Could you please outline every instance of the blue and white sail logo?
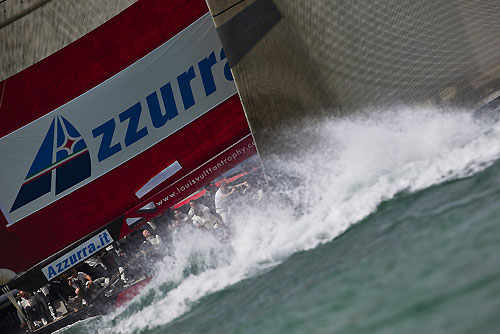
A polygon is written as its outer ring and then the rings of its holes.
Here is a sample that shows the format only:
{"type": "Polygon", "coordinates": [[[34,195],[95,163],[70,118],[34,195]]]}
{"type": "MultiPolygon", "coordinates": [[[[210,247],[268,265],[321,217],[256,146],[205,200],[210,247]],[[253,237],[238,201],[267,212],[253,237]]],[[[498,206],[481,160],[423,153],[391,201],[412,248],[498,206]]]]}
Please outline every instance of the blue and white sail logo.
{"type": "MultiPolygon", "coordinates": [[[[65,104],[28,124],[0,138],[0,211],[6,218],[8,227],[26,217],[72,193],[122,165],[202,116],[237,93],[231,73],[211,17],[208,13],[178,34],[128,67],[65,104]]],[[[165,152],[165,161],[177,160],[178,156],[165,152]]],[[[83,191],[73,197],[91,195],[83,191]]]]}
{"type": "Polygon", "coordinates": [[[91,176],[91,161],[89,151],[85,142],[81,135],[77,130],[67,119],[62,116],[56,116],[52,121],[48,131],[39,149],[24,181],[11,208],[10,213],[43,196],[51,192],[57,195],[65,191],[91,176]]]}

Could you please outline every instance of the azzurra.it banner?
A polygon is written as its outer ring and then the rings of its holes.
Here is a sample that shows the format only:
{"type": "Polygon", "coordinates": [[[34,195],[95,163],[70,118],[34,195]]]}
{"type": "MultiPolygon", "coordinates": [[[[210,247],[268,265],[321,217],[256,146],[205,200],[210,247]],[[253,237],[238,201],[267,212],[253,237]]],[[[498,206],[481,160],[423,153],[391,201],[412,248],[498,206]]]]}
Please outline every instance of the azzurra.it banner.
{"type": "Polygon", "coordinates": [[[92,256],[97,252],[101,250],[113,242],[112,238],[108,231],[104,230],[79,246],[70,251],[48,265],[42,268],[42,272],[49,281],[62,273],[75,266],[79,263],[92,256]]]}

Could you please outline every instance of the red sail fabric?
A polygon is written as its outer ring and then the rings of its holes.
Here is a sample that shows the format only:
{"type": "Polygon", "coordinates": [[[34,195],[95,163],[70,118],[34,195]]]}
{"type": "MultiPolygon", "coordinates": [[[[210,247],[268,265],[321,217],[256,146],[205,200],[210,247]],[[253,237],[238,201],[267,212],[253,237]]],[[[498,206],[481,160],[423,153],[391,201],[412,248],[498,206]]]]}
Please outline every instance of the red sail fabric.
{"type": "Polygon", "coordinates": [[[205,1],[201,0],[186,1],[182,0],[139,0],[124,11],[78,40],[48,57],[0,83],[0,87],[3,91],[3,99],[0,108],[0,138],[40,117],[82,94],[130,65],[172,37],[208,11],[205,1]]]}
{"type": "MultiPolygon", "coordinates": [[[[136,191],[172,162],[176,161],[183,167],[174,177],[182,177],[251,133],[237,94],[233,95],[175,132],[92,181],[12,224],[0,214],[0,241],[4,250],[9,252],[0,258],[0,268],[7,268],[19,273],[28,269],[118,218],[126,211],[140,205],[142,200],[135,195],[136,191]]],[[[24,126],[31,126],[32,122],[77,98],[119,73],[173,37],[209,11],[203,0],[190,1],[174,0],[139,1],[112,19],[85,36],[36,64],[0,83],[0,87],[5,86],[3,100],[0,110],[0,141],[24,126]]],[[[4,211],[12,208],[4,206],[4,211]]],[[[0,158],[3,153],[0,145],[0,158]]]]}

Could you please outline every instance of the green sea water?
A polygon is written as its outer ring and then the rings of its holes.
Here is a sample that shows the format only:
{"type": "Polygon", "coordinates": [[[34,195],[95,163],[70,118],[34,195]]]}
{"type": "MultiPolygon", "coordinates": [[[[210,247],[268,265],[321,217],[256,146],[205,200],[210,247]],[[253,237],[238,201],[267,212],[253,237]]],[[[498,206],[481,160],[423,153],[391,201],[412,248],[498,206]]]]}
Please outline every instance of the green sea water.
{"type": "Polygon", "coordinates": [[[221,245],[195,230],[180,234],[175,242],[175,254],[159,261],[154,281],[140,295],[126,306],[107,315],[83,321],[61,331],[65,333],[402,333],[500,333],[500,124],[477,124],[468,113],[441,114],[434,111],[397,110],[378,117],[369,116],[330,122],[300,131],[301,135],[318,138],[322,144],[299,151],[295,158],[278,157],[274,167],[290,179],[304,182],[272,191],[268,204],[262,208],[241,208],[235,236],[229,245],[221,245]]]}
{"type": "Polygon", "coordinates": [[[297,253],[278,266],[259,276],[245,280],[203,299],[189,312],[167,325],[145,332],[156,333],[426,333],[500,333],[500,162],[488,169],[469,178],[440,185],[412,194],[401,195],[380,205],[377,211],[332,241],[313,250],[297,253]]]}

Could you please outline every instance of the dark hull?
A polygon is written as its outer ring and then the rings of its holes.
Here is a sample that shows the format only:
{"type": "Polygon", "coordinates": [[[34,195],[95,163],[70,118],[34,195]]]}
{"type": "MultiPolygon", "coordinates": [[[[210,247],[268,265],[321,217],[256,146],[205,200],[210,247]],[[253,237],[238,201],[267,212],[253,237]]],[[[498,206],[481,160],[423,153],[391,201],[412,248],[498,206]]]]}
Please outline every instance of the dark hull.
{"type": "Polygon", "coordinates": [[[144,278],[125,288],[119,290],[110,295],[106,295],[103,293],[97,298],[92,301],[88,306],[76,311],[71,311],[59,319],[32,331],[32,333],[43,334],[48,334],[81,320],[91,317],[103,315],[119,307],[140,293],[140,291],[150,282],[151,277],[147,278],[144,278]]]}

